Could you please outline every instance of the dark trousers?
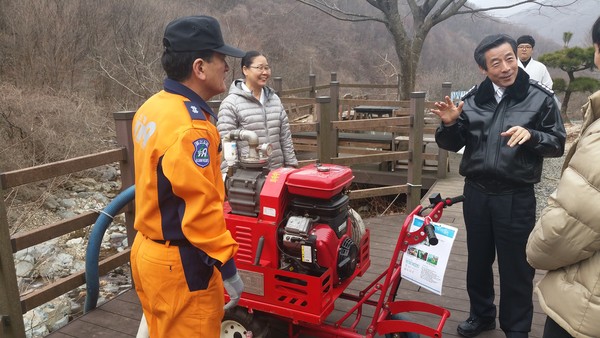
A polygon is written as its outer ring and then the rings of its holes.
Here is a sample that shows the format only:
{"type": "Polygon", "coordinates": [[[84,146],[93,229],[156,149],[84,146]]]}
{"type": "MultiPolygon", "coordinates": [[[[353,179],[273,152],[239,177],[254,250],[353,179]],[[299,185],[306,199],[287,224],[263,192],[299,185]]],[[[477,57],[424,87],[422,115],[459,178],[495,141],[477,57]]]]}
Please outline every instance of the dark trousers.
{"type": "Polygon", "coordinates": [[[500,283],[499,322],[504,332],[525,333],[530,331],[533,313],[533,281],[535,270],[527,263],[525,249],[528,237],[535,224],[536,201],[533,186],[529,186],[502,193],[491,193],[467,180],[464,189],[465,200],[463,206],[463,210],[467,234],[468,261],[467,276],[467,290],[470,298],[471,314],[478,317],[491,319],[496,317],[494,282],[492,266],[497,252],[500,283]]]}
{"type": "Polygon", "coordinates": [[[557,324],[554,320],[549,317],[547,317],[544,328],[544,330],[542,338],[572,338],[572,337],[567,331],[557,324]]]}

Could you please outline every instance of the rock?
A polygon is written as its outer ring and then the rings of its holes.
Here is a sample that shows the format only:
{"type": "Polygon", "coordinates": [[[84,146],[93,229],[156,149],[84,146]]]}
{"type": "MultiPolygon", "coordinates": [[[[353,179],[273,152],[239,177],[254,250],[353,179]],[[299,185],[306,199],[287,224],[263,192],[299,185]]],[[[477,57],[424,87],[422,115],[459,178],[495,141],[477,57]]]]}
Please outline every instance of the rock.
{"type": "Polygon", "coordinates": [[[27,337],[43,337],[49,333],[49,332],[45,324],[44,324],[47,319],[47,314],[43,310],[43,306],[34,309],[30,311],[23,315],[24,322],[26,330],[27,337]]]}
{"type": "Polygon", "coordinates": [[[69,198],[67,199],[63,199],[59,201],[60,205],[66,208],[74,208],[76,205],[75,199],[69,198]]]}
{"type": "Polygon", "coordinates": [[[84,239],[80,237],[76,238],[75,238],[68,240],[65,244],[69,247],[80,247],[84,245],[84,239]]]}
{"type": "Polygon", "coordinates": [[[19,277],[25,277],[30,276],[35,266],[32,261],[23,260],[15,262],[16,275],[19,277]]]}
{"type": "Polygon", "coordinates": [[[95,192],[94,194],[93,192],[92,198],[97,202],[101,204],[102,208],[110,203],[110,200],[101,192],[95,192]]]}
{"type": "Polygon", "coordinates": [[[113,241],[122,239],[127,236],[125,235],[127,234],[122,233],[115,232],[110,234],[110,240],[113,241]]]}
{"type": "Polygon", "coordinates": [[[60,219],[66,219],[75,217],[77,214],[74,212],[70,210],[63,210],[59,212],[58,211],[58,215],[62,218],[60,219]]]}
{"type": "Polygon", "coordinates": [[[66,253],[62,252],[48,258],[40,263],[37,269],[39,276],[50,279],[54,279],[58,277],[63,277],[71,273],[71,268],[75,261],[73,256],[66,253]]]}
{"type": "Polygon", "coordinates": [[[23,317],[25,324],[27,338],[34,338],[43,337],[49,334],[49,333],[67,324],[69,319],[69,313],[72,311],[70,306],[71,302],[67,296],[63,295],[52,301],[25,313],[23,317]]]}
{"type": "Polygon", "coordinates": [[[59,241],[58,239],[53,239],[46,242],[38,244],[31,248],[32,252],[33,256],[34,254],[35,259],[40,259],[40,257],[48,256],[53,254],[57,249],[59,241]]]}
{"type": "Polygon", "coordinates": [[[105,168],[102,172],[100,176],[100,178],[101,182],[114,181],[116,181],[119,175],[119,173],[116,168],[110,166],[105,168]]]}
{"type": "Polygon", "coordinates": [[[60,205],[55,196],[48,196],[45,200],[43,206],[47,209],[53,211],[57,211],[60,206],[60,205]]]}

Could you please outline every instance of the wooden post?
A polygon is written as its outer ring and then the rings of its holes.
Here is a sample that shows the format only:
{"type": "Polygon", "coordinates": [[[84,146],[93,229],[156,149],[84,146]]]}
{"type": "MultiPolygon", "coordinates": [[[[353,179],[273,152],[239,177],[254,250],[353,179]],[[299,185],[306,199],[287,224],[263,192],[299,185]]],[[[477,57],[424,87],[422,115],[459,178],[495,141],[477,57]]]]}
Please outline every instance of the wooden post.
{"type": "Polygon", "coordinates": [[[278,96],[282,89],[282,77],[274,77],[273,79],[274,83],[274,87],[273,88],[278,96]]]}
{"type": "Polygon", "coordinates": [[[336,82],[337,80],[337,74],[336,72],[332,72],[330,73],[331,79],[330,81],[332,82],[336,82]]]}
{"type": "MultiPolygon", "coordinates": [[[[438,163],[437,170],[437,178],[439,179],[446,178],[449,170],[448,151],[444,149],[438,148],[437,163],[438,163]]],[[[451,97],[451,93],[452,83],[450,82],[442,82],[442,101],[446,96],[451,97]]]]}
{"type": "Polygon", "coordinates": [[[333,80],[330,84],[330,91],[331,103],[334,108],[335,108],[336,114],[336,120],[341,120],[341,107],[339,101],[339,95],[340,87],[339,82],[333,80]]]}
{"type": "Polygon", "coordinates": [[[407,181],[407,213],[411,212],[415,207],[419,205],[421,197],[423,160],[423,136],[424,122],[425,92],[412,92],[410,95],[410,108],[411,126],[409,134],[409,140],[408,149],[411,155],[408,162],[407,181]]]}
{"type": "Polygon", "coordinates": [[[450,97],[451,96],[451,92],[452,82],[443,82],[442,85],[442,94],[443,98],[446,96],[450,97]]]}
{"type": "Polygon", "coordinates": [[[339,83],[337,80],[337,73],[335,72],[331,72],[330,75],[330,95],[332,104],[335,108],[337,113],[337,117],[336,120],[341,120],[341,108],[339,102],[339,83]]]}
{"type": "Polygon", "coordinates": [[[316,96],[316,88],[315,90],[316,84],[316,75],[314,74],[309,74],[309,86],[311,87],[309,91],[309,97],[311,98],[315,98],[316,96]]]}
{"type": "Polygon", "coordinates": [[[324,96],[316,98],[317,107],[319,119],[319,122],[317,126],[317,156],[320,163],[331,163],[331,158],[337,157],[338,132],[332,128],[331,121],[337,120],[337,107],[334,107],[330,97],[324,96]]]}
{"type": "MultiPolygon", "coordinates": [[[[222,102],[222,100],[209,100],[207,103],[210,108],[212,109],[216,116],[218,116],[219,109],[222,102]]],[[[211,123],[215,125],[217,121],[211,116],[210,119],[211,123]]]]}
{"type": "MultiPolygon", "coordinates": [[[[12,247],[6,209],[4,199],[0,197],[0,337],[13,338],[26,338],[22,310],[12,247]]],[[[0,194],[4,191],[0,180],[0,194]]]]}
{"type": "MultiPolygon", "coordinates": [[[[133,149],[132,124],[132,120],[135,113],[134,111],[122,111],[113,113],[113,117],[115,121],[117,141],[118,145],[125,148],[126,155],[126,159],[120,162],[122,189],[123,190],[135,184],[135,180],[133,149]]],[[[136,234],[134,227],[135,205],[134,203],[129,203],[124,210],[126,222],[128,244],[131,248],[136,234]]]]}

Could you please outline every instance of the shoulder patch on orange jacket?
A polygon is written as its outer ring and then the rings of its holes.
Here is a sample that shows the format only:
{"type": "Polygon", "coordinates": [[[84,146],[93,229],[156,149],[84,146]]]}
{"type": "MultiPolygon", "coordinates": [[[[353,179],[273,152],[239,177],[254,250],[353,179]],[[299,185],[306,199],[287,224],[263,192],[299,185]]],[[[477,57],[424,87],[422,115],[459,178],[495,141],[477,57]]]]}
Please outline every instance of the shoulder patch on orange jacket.
{"type": "Polygon", "coordinates": [[[209,150],[210,142],[205,138],[200,138],[193,142],[194,147],[193,160],[195,164],[203,168],[207,167],[210,163],[210,159],[209,150]]]}
{"type": "Polygon", "coordinates": [[[184,102],[192,120],[206,120],[205,114],[201,108],[193,102],[191,101],[186,101],[184,102]]]}

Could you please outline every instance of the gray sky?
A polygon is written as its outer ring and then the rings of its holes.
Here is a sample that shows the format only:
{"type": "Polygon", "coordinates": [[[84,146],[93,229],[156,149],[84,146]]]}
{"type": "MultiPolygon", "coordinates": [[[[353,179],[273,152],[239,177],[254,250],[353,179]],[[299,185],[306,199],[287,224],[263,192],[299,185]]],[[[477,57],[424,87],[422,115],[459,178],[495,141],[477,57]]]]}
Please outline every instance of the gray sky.
{"type": "MultiPolygon", "coordinates": [[[[540,9],[539,5],[531,4],[527,4],[506,10],[499,10],[487,13],[511,22],[527,27],[556,42],[562,45],[562,37],[564,32],[567,31],[574,33],[570,46],[588,46],[591,42],[589,31],[593,23],[600,13],[597,9],[599,0],[578,0],[576,3],[565,8],[556,9],[548,8],[540,9]]],[[[489,7],[508,4],[513,4],[523,0],[470,0],[470,2],[480,7],[489,7]]],[[[548,3],[557,4],[568,4],[574,0],[553,0],[548,3]]]]}
{"type": "MultiPolygon", "coordinates": [[[[468,0],[472,3],[481,8],[485,7],[486,8],[499,6],[503,6],[519,2],[519,0],[468,0]]],[[[522,5],[515,8],[493,11],[487,13],[498,17],[507,17],[511,15],[526,9],[529,5],[522,5]]]]}

